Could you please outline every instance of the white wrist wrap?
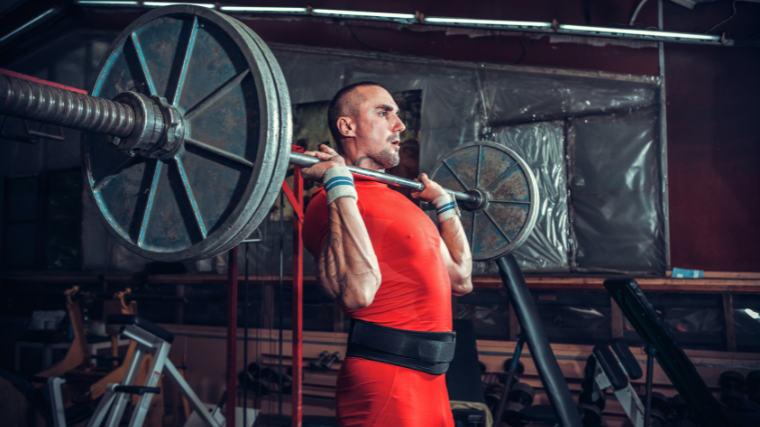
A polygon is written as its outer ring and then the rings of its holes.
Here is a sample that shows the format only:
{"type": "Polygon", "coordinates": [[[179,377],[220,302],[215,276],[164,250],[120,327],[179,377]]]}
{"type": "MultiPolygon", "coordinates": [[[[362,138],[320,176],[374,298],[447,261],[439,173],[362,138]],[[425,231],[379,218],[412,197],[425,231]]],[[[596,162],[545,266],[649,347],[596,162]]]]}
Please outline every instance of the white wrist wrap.
{"type": "Polygon", "coordinates": [[[433,203],[436,208],[438,218],[438,222],[441,223],[449,219],[456,217],[460,217],[461,215],[457,205],[455,197],[449,193],[445,193],[434,200],[433,203]]]}
{"type": "Polygon", "coordinates": [[[329,169],[324,173],[323,181],[326,192],[328,205],[338,198],[345,197],[350,197],[357,201],[358,201],[358,197],[351,172],[345,167],[336,166],[329,169]]]}

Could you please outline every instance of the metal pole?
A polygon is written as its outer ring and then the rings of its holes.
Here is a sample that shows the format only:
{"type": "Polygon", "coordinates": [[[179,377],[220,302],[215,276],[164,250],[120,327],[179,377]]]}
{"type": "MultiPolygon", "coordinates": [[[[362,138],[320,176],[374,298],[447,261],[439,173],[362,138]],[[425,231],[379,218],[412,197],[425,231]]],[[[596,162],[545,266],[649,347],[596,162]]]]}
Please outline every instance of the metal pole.
{"type": "MultiPolygon", "coordinates": [[[[349,165],[347,167],[352,174],[357,175],[377,181],[392,185],[405,187],[420,191],[424,190],[424,185],[419,182],[380,172],[357,167],[349,165]]],[[[300,166],[309,166],[320,162],[317,158],[297,152],[291,152],[289,163],[300,166]]],[[[479,203],[478,197],[474,195],[446,189],[445,191],[454,195],[457,200],[462,202],[479,203]]]]}
{"type": "Polygon", "coordinates": [[[531,296],[519,267],[513,255],[510,254],[495,260],[500,272],[502,280],[509,293],[514,308],[518,316],[522,330],[530,349],[531,357],[535,364],[545,390],[559,422],[562,427],[582,427],[582,422],[564,377],[550,346],[531,296]]]}
{"type": "MultiPolygon", "coordinates": [[[[301,382],[302,374],[302,341],[303,315],[302,311],[303,289],[303,261],[302,224],[299,215],[294,215],[293,252],[293,299],[292,356],[292,427],[300,427],[302,422],[302,386],[301,382]]],[[[297,202],[292,209],[303,210],[303,181],[299,166],[294,166],[294,194],[297,202]]]]}
{"type": "Polygon", "coordinates": [[[510,390],[514,375],[518,365],[524,343],[524,339],[521,333],[517,338],[516,346],[514,351],[512,360],[505,383],[500,402],[494,417],[494,420],[498,426],[501,420],[510,390]]]}
{"type": "Polygon", "coordinates": [[[647,346],[645,350],[647,354],[646,381],[646,391],[645,406],[644,423],[644,427],[649,427],[651,418],[651,396],[652,392],[653,370],[654,359],[653,356],[655,350],[651,346],[647,346]]]}
{"type": "Polygon", "coordinates": [[[238,246],[229,251],[228,266],[228,305],[227,328],[227,391],[226,426],[235,426],[235,414],[237,398],[236,391],[236,352],[237,330],[238,278],[238,246]]]}
{"type": "Polygon", "coordinates": [[[128,137],[136,127],[137,116],[131,106],[125,104],[23,79],[0,74],[0,114],[52,124],[75,129],[90,131],[121,137],[128,137]]]}

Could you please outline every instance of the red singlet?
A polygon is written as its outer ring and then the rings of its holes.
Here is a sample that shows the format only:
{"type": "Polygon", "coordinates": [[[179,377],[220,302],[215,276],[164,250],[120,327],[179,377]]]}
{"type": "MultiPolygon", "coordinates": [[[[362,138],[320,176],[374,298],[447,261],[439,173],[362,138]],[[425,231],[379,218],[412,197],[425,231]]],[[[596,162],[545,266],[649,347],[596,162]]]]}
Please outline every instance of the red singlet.
{"type": "MultiPolygon", "coordinates": [[[[393,328],[431,332],[452,331],[451,304],[451,285],[440,251],[441,240],[437,228],[426,214],[401,194],[388,188],[386,184],[357,179],[355,183],[358,194],[358,207],[367,228],[382,273],[382,283],[371,305],[357,310],[345,310],[351,317],[393,328]]],[[[336,408],[339,426],[448,427],[454,426],[444,375],[433,375],[398,366],[357,358],[345,358],[339,373],[336,388],[336,408]]],[[[304,244],[307,250],[317,258],[330,229],[325,191],[319,190],[308,205],[304,225],[304,244]]]]}

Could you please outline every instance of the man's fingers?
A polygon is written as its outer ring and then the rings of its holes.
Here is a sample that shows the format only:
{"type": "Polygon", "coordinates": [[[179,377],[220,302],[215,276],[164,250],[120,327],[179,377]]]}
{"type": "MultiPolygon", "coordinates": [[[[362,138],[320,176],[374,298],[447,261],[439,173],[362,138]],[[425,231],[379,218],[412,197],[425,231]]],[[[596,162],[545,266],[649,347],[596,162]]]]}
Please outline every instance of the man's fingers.
{"type": "Polygon", "coordinates": [[[332,155],[336,155],[337,153],[336,151],[327,144],[325,143],[324,143],[320,145],[320,149],[322,152],[327,153],[332,155]]]}

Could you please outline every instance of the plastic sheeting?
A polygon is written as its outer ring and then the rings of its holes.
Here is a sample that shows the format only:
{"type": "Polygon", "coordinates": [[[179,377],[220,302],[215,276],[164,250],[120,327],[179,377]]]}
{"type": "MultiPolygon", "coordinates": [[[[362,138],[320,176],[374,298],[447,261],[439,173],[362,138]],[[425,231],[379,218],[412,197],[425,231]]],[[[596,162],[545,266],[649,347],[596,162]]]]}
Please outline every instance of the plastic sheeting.
{"type": "MultiPolygon", "coordinates": [[[[523,271],[566,272],[570,270],[568,259],[568,226],[567,187],[566,182],[567,172],[565,160],[564,137],[565,122],[555,121],[506,127],[496,131],[496,141],[512,149],[525,160],[536,178],[541,197],[539,215],[533,233],[514,253],[523,271]]],[[[496,268],[493,262],[481,263],[481,268],[496,272],[496,268]]]]}
{"type": "Polygon", "coordinates": [[[649,111],[620,117],[616,116],[581,119],[574,121],[571,131],[571,154],[574,161],[573,178],[571,182],[572,227],[577,243],[574,260],[577,271],[599,271],[664,273],[666,269],[666,253],[659,173],[659,147],[656,141],[656,111],[649,111]]]}

